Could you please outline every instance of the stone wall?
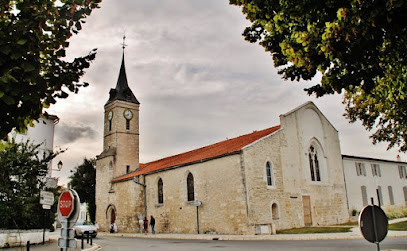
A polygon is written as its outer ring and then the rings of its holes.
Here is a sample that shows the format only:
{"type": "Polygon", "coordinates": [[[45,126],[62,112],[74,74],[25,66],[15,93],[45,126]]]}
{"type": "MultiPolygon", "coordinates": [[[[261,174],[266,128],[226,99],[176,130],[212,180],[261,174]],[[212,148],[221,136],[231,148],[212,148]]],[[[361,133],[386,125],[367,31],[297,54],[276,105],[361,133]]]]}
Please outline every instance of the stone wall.
{"type": "MultiPolygon", "coordinates": [[[[299,219],[291,218],[294,220],[299,220],[299,224],[304,225],[304,217],[302,207],[302,200],[303,196],[310,196],[311,204],[312,226],[330,225],[345,222],[349,219],[347,211],[347,202],[338,132],[315,106],[313,103],[308,103],[295,110],[286,114],[280,116],[281,124],[281,151],[284,191],[292,197],[298,197],[294,200],[290,200],[297,206],[290,210],[298,213],[299,219]],[[320,165],[320,169],[321,181],[312,181],[311,177],[308,151],[311,145],[315,146],[318,150],[318,158],[320,165]]],[[[298,222],[290,222],[286,226],[298,224],[298,222]]]]}
{"type": "Polygon", "coordinates": [[[156,219],[156,228],[157,232],[171,233],[197,233],[197,210],[193,203],[187,201],[187,177],[189,173],[193,173],[194,181],[195,200],[200,200],[202,204],[199,208],[199,227],[200,233],[237,234],[254,234],[254,229],[249,230],[247,223],[246,192],[243,183],[243,178],[241,170],[241,162],[239,153],[221,158],[157,173],[146,176],[147,201],[147,214],[149,219],[152,214],[156,219]],[[158,205],[158,181],[161,177],[163,184],[164,203],[158,205]]]}
{"type": "Polygon", "coordinates": [[[96,223],[98,223],[101,231],[108,231],[110,226],[111,218],[110,210],[115,210],[116,216],[116,222],[120,232],[139,232],[138,217],[139,214],[144,214],[144,195],[142,187],[131,180],[112,184],[111,182],[113,175],[113,168],[110,164],[115,160],[112,156],[97,160],[96,175],[96,223]]]}
{"type": "Polygon", "coordinates": [[[249,218],[249,224],[254,227],[257,226],[271,226],[275,229],[280,229],[282,222],[284,222],[287,216],[283,199],[285,197],[283,189],[283,179],[282,175],[279,142],[279,131],[274,134],[266,137],[244,148],[242,156],[242,161],[245,171],[248,196],[249,218]],[[267,180],[266,165],[268,161],[270,163],[272,175],[272,186],[268,185],[267,180]],[[274,203],[274,212],[272,209],[274,203]]]}

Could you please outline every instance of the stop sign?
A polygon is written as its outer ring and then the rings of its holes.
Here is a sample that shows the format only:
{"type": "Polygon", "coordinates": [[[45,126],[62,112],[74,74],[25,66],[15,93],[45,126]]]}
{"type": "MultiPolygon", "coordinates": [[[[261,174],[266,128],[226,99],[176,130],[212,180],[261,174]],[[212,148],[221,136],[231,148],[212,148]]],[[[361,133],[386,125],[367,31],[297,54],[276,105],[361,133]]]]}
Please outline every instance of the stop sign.
{"type": "Polygon", "coordinates": [[[72,213],[74,209],[74,197],[70,191],[69,190],[65,190],[61,195],[59,199],[58,206],[58,210],[62,217],[69,218],[72,213]]]}

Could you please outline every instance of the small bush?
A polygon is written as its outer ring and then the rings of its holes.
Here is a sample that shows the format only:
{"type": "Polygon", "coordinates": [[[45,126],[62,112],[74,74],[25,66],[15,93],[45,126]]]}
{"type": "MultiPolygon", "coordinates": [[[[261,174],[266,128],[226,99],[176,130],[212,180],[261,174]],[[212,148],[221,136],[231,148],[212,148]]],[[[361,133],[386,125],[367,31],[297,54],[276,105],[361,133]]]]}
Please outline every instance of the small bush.
{"type": "Polygon", "coordinates": [[[389,219],[393,219],[407,217],[407,207],[403,206],[386,206],[384,209],[384,210],[386,214],[389,219]]]}

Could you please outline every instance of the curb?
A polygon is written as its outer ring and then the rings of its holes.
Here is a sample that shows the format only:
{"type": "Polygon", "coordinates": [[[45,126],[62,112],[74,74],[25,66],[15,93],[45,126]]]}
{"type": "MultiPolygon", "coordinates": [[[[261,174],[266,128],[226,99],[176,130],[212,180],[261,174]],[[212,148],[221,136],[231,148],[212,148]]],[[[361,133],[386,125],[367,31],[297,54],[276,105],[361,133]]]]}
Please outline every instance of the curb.
{"type": "MultiPolygon", "coordinates": [[[[99,232],[99,236],[112,237],[123,237],[138,238],[161,239],[168,239],[191,240],[216,240],[229,241],[246,240],[250,241],[269,240],[327,240],[350,239],[364,239],[360,232],[358,228],[353,228],[351,232],[345,233],[326,233],[304,234],[288,234],[266,235],[227,235],[187,234],[152,234],[128,233],[116,233],[112,234],[107,232],[99,232]]],[[[386,238],[407,238],[407,231],[389,231],[386,238]]]]}

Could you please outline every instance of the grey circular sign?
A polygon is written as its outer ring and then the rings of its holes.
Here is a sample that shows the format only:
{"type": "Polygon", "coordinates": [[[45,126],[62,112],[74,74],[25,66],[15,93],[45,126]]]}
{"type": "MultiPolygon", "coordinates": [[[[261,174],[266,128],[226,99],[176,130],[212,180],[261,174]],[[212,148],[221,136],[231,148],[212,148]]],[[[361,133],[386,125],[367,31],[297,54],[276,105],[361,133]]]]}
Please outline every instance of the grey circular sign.
{"type": "Polygon", "coordinates": [[[362,211],[359,217],[359,226],[362,234],[365,239],[373,243],[380,242],[386,237],[388,230],[388,219],[386,215],[383,210],[379,207],[375,205],[367,205],[362,211]]]}

